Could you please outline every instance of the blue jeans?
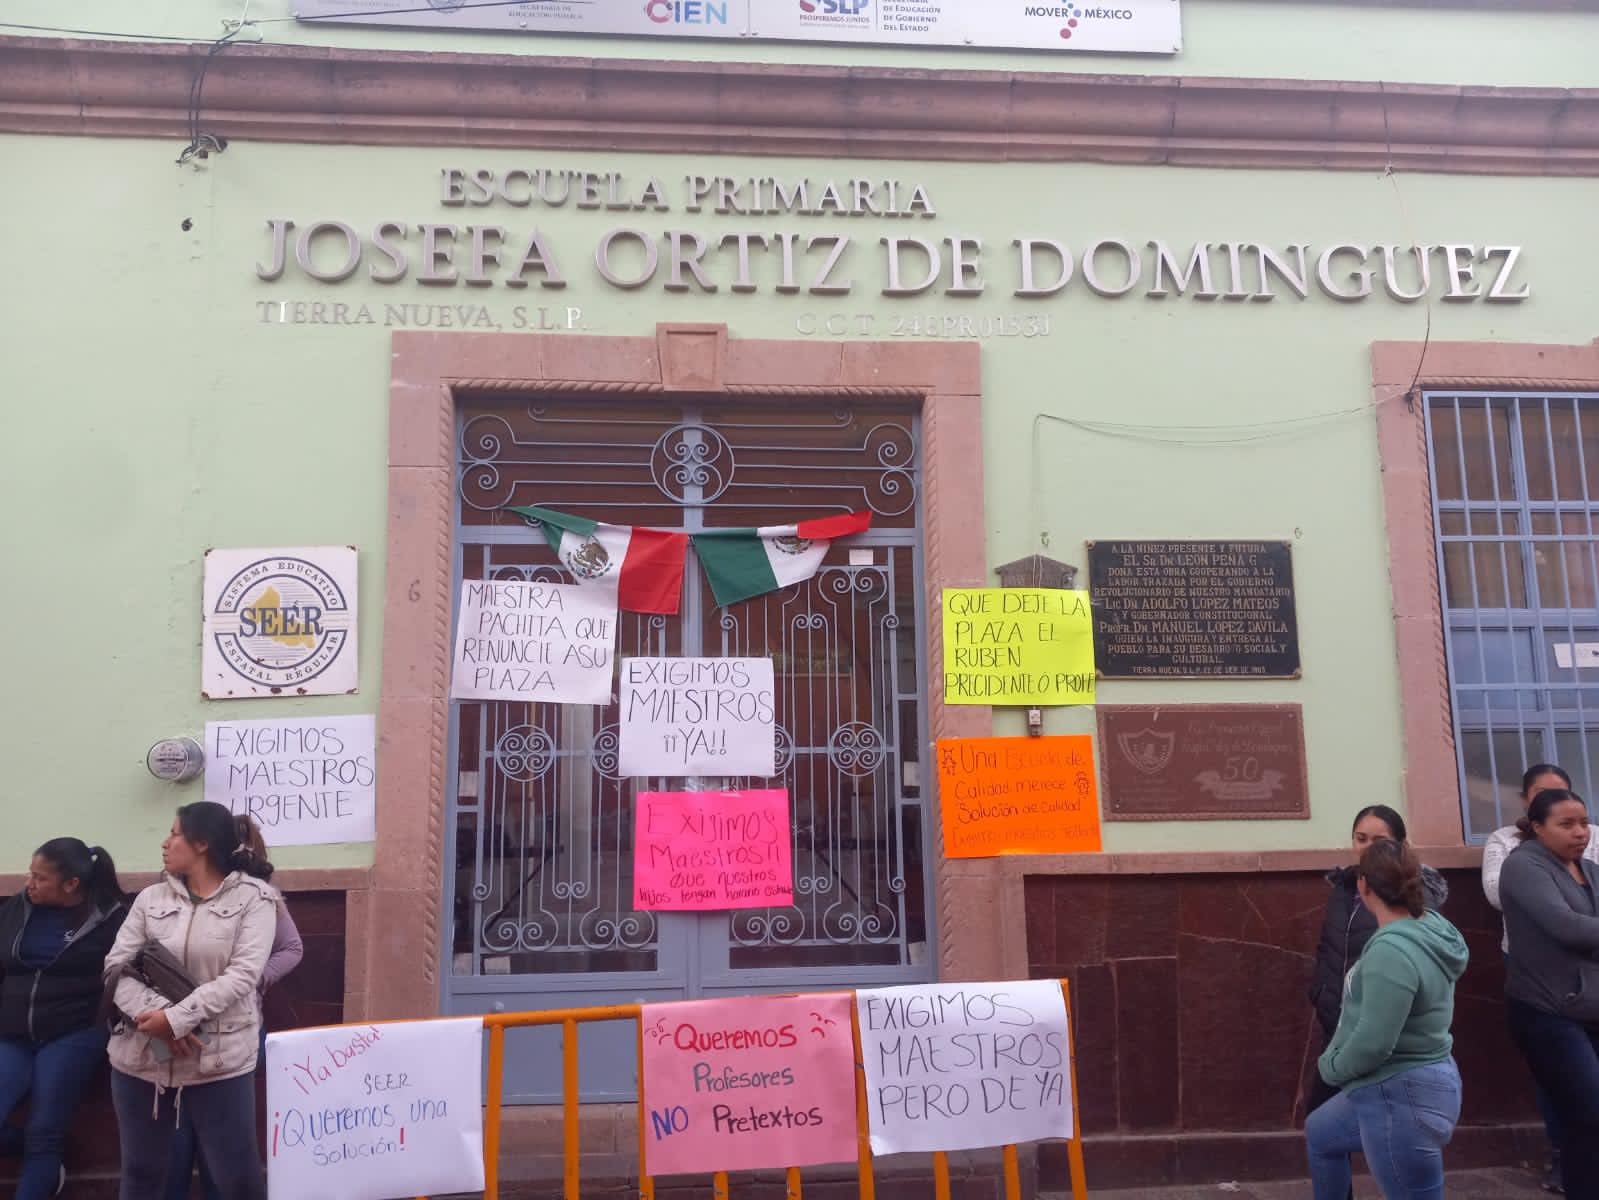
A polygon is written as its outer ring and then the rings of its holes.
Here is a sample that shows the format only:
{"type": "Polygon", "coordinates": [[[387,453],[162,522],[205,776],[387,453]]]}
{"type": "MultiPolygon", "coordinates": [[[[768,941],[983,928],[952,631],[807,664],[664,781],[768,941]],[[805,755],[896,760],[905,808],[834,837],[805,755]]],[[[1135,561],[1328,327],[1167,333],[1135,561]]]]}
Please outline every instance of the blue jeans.
{"type": "Polygon", "coordinates": [[[1566,1195],[1570,1200],[1599,1196],[1599,1029],[1507,999],[1507,1016],[1512,1037],[1527,1061],[1536,1080],[1548,1096],[1558,1119],[1562,1173],[1566,1195]]]}
{"type": "Polygon", "coordinates": [[[208,1163],[220,1194],[230,1200],[267,1200],[265,1176],[258,1150],[255,1116],[255,1085],[253,1073],[215,1082],[157,1091],[153,1084],[112,1069],[112,1094],[119,1126],[121,1157],[120,1200],[164,1200],[179,1114],[177,1107],[181,1093],[182,1115],[191,1116],[202,1159],[208,1163]]]}
{"type": "Polygon", "coordinates": [[[102,1027],[90,1027],[40,1043],[25,1037],[0,1037],[0,1121],[4,1121],[25,1099],[31,1098],[28,1118],[21,1132],[8,1125],[0,1136],[0,1146],[10,1152],[20,1149],[23,1157],[15,1195],[16,1200],[43,1200],[56,1194],[66,1135],[84,1091],[105,1058],[108,1035],[102,1027]]]}
{"type": "MultiPolygon", "coordinates": [[[[1561,1128],[1559,1115],[1549,1094],[1535,1077],[1534,1082],[1536,1104],[1545,1128],[1547,1138],[1551,1149],[1558,1153],[1563,1139],[1563,1132],[1561,1128]]],[[[1503,962],[1508,972],[1509,966],[1509,954],[1503,954],[1503,962]]]]}
{"type": "Polygon", "coordinates": [[[1349,1155],[1360,1150],[1387,1200],[1442,1200],[1444,1183],[1442,1149],[1449,1141],[1460,1114],[1462,1081],[1452,1057],[1441,1063],[1411,1069],[1381,1083],[1341,1092],[1309,1116],[1305,1127],[1314,1200],[1345,1200],[1352,1182],[1349,1155]]]}

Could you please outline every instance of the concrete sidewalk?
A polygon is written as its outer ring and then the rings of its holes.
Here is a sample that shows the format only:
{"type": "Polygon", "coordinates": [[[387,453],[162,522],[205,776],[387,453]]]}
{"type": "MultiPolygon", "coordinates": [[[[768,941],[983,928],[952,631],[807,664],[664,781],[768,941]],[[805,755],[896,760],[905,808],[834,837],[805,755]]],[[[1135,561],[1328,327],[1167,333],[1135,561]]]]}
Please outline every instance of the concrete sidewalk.
{"type": "MultiPolygon", "coordinates": [[[[1307,1200],[1311,1195],[1309,1181],[1241,1182],[1222,1182],[1208,1185],[1116,1190],[1090,1190],[1091,1200],[1307,1200]]],[[[1448,1200],[1530,1200],[1535,1197],[1551,1198],[1540,1186],[1541,1175],[1517,1168],[1488,1169],[1447,1172],[1445,1191],[1448,1200]]],[[[1356,1200],[1382,1200],[1381,1192],[1367,1175],[1355,1180],[1356,1200]]],[[[1070,1200],[1069,1193],[1043,1193],[1039,1200],[1070,1200]]]]}

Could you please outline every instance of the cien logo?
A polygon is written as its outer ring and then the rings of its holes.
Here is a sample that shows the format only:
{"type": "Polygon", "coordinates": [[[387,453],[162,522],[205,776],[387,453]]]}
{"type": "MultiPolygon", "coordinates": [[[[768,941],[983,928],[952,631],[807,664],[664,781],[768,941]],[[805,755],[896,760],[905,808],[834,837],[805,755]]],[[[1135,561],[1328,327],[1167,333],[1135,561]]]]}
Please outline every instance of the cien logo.
{"type": "Polygon", "coordinates": [[[727,21],[727,0],[649,0],[645,5],[645,15],[653,22],[663,24],[669,23],[697,25],[725,25],[727,21]]]}
{"type": "Polygon", "coordinates": [[[807,14],[846,16],[857,16],[864,12],[871,0],[798,0],[800,9],[807,14]]]}

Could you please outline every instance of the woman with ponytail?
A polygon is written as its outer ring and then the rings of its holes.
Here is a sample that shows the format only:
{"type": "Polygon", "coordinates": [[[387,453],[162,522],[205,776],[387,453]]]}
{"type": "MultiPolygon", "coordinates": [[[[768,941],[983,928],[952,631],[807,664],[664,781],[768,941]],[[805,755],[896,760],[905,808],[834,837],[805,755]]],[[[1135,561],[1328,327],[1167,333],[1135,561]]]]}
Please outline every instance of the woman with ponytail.
{"type": "MultiPolygon", "coordinates": [[[[1490,834],[1484,847],[1482,863],[1482,884],[1485,897],[1496,910],[1504,910],[1500,892],[1500,877],[1505,861],[1524,839],[1519,823],[1501,827],[1490,834]]],[[[1536,1086],[1536,1098],[1550,1148],[1550,1157],[1543,1186],[1546,1191],[1558,1193],[1563,1190],[1560,1182],[1562,1171],[1559,1147],[1563,1139],[1558,1116],[1551,1100],[1541,1086],[1536,1086]]],[[[1524,813],[1540,793],[1547,790],[1569,790],[1573,784],[1569,774],[1560,766],[1550,763],[1537,763],[1527,767],[1522,776],[1519,797],[1524,813]]],[[[1592,839],[1584,855],[1599,863],[1599,839],[1592,839]]],[[[1502,935],[1501,948],[1508,962],[1511,948],[1508,930],[1502,935]]]]}
{"type": "Polygon", "coordinates": [[[1307,1118],[1306,1135],[1315,1200],[1343,1200],[1351,1186],[1350,1154],[1361,1151],[1386,1200],[1441,1200],[1443,1193],[1442,1147],[1449,1141],[1461,1109],[1461,1081],[1452,1056],[1451,1027],[1455,984],[1464,971],[1469,956],[1463,937],[1451,923],[1427,908],[1421,864],[1405,844],[1380,838],[1364,849],[1357,870],[1357,894],[1378,925],[1347,980],[1341,1016],[1331,1043],[1317,1062],[1321,1077],[1340,1092],[1307,1118]]]}
{"type": "Polygon", "coordinates": [[[1560,1167],[1565,1195],[1573,1200],[1599,1197],[1599,898],[1599,868],[1586,853],[1591,840],[1587,806],[1575,792],[1562,788],[1539,791],[1519,825],[1522,841],[1504,861],[1498,886],[1510,945],[1506,989],[1509,1030],[1553,1108],[1559,1134],[1560,1167]]]}
{"type": "MultiPolygon", "coordinates": [[[[1330,888],[1314,959],[1309,997],[1317,1020],[1323,1049],[1330,1043],[1340,1020],[1346,978],[1378,926],[1370,911],[1361,901],[1357,890],[1358,866],[1350,866],[1329,871],[1326,878],[1330,888]]],[[[1364,807],[1355,815],[1351,831],[1351,848],[1356,861],[1373,842],[1384,839],[1406,846],[1407,830],[1402,815],[1386,805],[1376,804],[1364,807]]],[[[1426,907],[1439,910],[1448,898],[1448,887],[1443,877],[1431,867],[1424,866],[1420,869],[1426,907]]],[[[1317,1076],[1312,1080],[1306,1100],[1307,1112],[1316,1110],[1338,1091],[1317,1076]]]]}
{"type": "Polygon", "coordinates": [[[111,1038],[112,1093],[120,1130],[121,1156],[120,1200],[164,1200],[178,1120],[190,1116],[202,1161],[222,1194],[232,1200],[265,1200],[266,1190],[256,1136],[254,1074],[258,1059],[260,1019],[258,988],[270,954],[280,896],[270,884],[249,872],[255,857],[241,841],[234,816],[225,805],[201,801],[181,807],[162,848],[163,878],[139,894],[105,963],[120,1021],[111,1038]],[[177,1001],[146,983],[130,968],[152,942],[176,958],[196,986],[177,1001]]]}
{"type": "MultiPolygon", "coordinates": [[[[276,924],[271,951],[257,989],[263,999],[268,989],[292,971],[303,959],[303,945],[296,926],[280,896],[276,908],[276,924]]],[[[188,1200],[198,1155],[193,1118],[185,1112],[173,1141],[172,1158],[168,1173],[167,1200],[188,1200]]],[[[260,826],[249,815],[237,815],[234,822],[241,846],[249,851],[248,860],[241,860],[242,870],[264,882],[269,881],[274,871],[260,826]]],[[[226,1200],[204,1160],[198,1162],[204,1200],[226,1200]]],[[[264,1041],[266,1032],[263,1020],[260,1028],[257,1073],[264,1073],[264,1041]]]]}
{"type": "Polygon", "coordinates": [[[23,1154],[15,1200],[39,1200],[59,1194],[66,1184],[61,1160],[65,1137],[85,1087],[105,1058],[107,1034],[96,1020],[104,963],[129,909],[109,853],[69,836],[46,841],[31,858],[26,889],[0,908],[0,1149],[23,1154]],[[26,1100],[30,1102],[26,1122],[20,1129],[5,1121],[26,1100]]]}

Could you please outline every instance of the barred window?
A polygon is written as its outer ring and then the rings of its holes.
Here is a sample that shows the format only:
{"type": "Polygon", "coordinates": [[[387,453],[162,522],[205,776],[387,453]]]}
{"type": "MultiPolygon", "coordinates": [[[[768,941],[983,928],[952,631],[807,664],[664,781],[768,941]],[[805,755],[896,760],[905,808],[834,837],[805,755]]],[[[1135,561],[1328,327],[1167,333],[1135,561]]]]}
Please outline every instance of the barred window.
{"type": "Polygon", "coordinates": [[[1599,761],[1599,567],[1595,553],[1599,524],[1599,394],[1428,392],[1425,404],[1442,615],[1465,830],[1474,842],[1519,816],[1519,775],[1530,762],[1553,761],[1567,769],[1579,791],[1589,795],[1599,761]]]}

